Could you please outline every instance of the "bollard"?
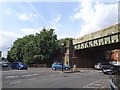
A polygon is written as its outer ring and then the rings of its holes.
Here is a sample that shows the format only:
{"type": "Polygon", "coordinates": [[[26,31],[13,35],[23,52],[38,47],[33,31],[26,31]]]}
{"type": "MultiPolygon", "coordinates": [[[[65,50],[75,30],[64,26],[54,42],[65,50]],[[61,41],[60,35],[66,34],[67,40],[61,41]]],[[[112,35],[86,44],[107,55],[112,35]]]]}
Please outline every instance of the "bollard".
{"type": "Polygon", "coordinates": [[[76,71],[77,66],[75,65],[73,65],[73,71],[76,71]]]}

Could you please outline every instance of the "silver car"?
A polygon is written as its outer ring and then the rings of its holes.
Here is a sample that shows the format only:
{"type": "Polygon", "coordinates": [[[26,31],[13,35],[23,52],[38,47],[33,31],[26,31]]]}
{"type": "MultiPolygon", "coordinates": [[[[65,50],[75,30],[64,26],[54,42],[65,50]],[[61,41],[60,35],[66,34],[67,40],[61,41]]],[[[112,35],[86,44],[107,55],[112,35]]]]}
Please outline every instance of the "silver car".
{"type": "Polygon", "coordinates": [[[95,69],[99,69],[100,70],[105,67],[109,67],[110,65],[110,63],[106,62],[103,62],[95,64],[95,69]]]}
{"type": "Polygon", "coordinates": [[[10,68],[10,64],[9,61],[5,60],[1,61],[0,62],[0,68],[3,69],[9,69],[10,68]]]}

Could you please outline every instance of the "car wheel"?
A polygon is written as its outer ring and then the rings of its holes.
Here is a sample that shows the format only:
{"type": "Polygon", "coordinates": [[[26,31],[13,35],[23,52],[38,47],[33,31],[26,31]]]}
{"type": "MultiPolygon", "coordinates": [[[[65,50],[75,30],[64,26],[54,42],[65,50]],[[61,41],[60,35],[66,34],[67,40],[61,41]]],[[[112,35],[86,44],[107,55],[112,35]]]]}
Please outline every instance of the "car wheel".
{"type": "Polygon", "coordinates": [[[65,70],[66,70],[70,69],[66,67],[65,70]]]}
{"type": "Polygon", "coordinates": [[[54,70],[56,70],[56,68],[51,68],[54,70]]]}

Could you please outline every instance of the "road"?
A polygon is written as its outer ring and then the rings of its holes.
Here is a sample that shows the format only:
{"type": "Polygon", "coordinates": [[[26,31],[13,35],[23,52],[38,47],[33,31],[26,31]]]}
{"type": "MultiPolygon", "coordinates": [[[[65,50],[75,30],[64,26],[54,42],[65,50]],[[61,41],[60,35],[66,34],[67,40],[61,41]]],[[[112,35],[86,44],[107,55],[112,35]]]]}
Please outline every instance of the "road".
{"type": "Polygon", "coordinates": [[[17,70],[3,71],[2,74],[2,88],[109,88],[108,77],[108,75],[104,75],[104,74],[96,70],[81,70],[78,72],[77,72],[69,73],[71,72],[61,73],[61,71],[54,71],[48,68],[31,68],[33,69],[23,70],[17,70]]]}

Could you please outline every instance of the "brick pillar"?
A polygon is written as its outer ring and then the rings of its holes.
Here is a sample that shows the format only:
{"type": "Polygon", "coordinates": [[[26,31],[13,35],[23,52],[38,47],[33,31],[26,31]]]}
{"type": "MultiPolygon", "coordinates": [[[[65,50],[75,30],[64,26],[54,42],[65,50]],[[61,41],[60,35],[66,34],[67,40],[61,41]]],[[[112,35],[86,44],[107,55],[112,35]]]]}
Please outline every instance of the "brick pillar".
{"type": "Polygon", "coordinates": [[[66,46],[65,58],[64,63],[67,65],[72,66],[73,64],[73,59],[72,61],[73,53],[73,44],[72,40],[69,40],[66,46]]]}

